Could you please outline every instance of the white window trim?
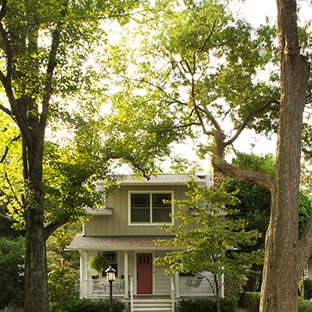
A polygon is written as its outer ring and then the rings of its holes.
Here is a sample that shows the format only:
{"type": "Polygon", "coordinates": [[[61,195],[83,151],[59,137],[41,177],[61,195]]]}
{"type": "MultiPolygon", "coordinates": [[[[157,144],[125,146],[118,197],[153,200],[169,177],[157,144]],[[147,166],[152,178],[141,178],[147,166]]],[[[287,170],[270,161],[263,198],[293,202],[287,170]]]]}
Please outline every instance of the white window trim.
{"type": "MultiPolygon", "coordinates": [[[[165,222],[157,223],[153,223],[152,224],[151,219],[149,223],[131,223],[131,194],[139,194],[144,193],[153,194],[158,193],[167,194],[171,194],[171,199],[173,202],[174,198],[174,191],[162,190],[151,190],[133,191],[129,190],[128,193],[128,225],[131,226],[143,226],[141,227],[148,226],[160,226],[164,224],[169,225],[174,225],[174,218],[175,217],[171,216],[171,222],[167,223],[165,222]]],[[[171,202],[171,214],[175,213],[174,212],[174,206],[171,202]]],[[[152,215],[151,213],[152,207],[152,203],[150,203],[150,220],[152,215]]]]}

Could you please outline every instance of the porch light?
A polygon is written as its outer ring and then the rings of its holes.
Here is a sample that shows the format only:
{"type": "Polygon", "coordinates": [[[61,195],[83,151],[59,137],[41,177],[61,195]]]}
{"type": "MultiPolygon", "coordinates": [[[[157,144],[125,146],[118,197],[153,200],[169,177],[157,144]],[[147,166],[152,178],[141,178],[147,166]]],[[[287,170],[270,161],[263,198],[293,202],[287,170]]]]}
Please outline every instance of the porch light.
{"type": "Polygon", "coordinates": [[[105,269],[106,277],[106,278],[110,285],[110,305],[109,312],[113,312],[113,308],[112,293],[112,285],[113,281],[115,281],[116,270],[111,266],[109,266],[109,267],[106,271],[105,269]]]}
{"type": "Polygon", "coordinates": [[[109,266],[109,268],[105,270],[106,276],[106,280],[110,282],[113,281],[115,281],[116,270],[111,266],[109,266]]]}

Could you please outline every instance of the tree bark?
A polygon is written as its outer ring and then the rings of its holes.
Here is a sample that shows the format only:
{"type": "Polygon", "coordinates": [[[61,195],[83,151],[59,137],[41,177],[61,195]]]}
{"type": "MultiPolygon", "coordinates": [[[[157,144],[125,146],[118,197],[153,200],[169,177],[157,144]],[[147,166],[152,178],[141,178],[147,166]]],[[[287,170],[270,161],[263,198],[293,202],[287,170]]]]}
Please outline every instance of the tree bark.
{"type": "Polygon", "coordinates": [[[261,292],[260,312],[297,312],[298,285],[303,275],[304,268],[311,254],[312,234],[312,218],[301,240],[298,236],[298,214],[301,144],[303,114],[306,101],[306,93],[310,72],[307,60],[300,53],[300,47],[298,41],[296,6],[296,0],[277,0],[278,22],[278,33],[280,56],[280,75],[281,93],[277,147],[275,180],[255,172],[248,172],[232,166],[225,161],[223,153],[226,145],[220,132],[216,130],[213,134],[216,142],[216,158],[213,164],[218,168],[243,181],[262,185],[271,191],[271,213],[269,226],[266,235],[265,260],[263,274],[263,280],[261,292]]]}
{"type": "MultiPolygon", "coordinates": [[[[299,245],[298,230],[298,209],[299,193],[301,146],[302,122],[306,96],[307,85],[309,78],[309,69],[306,59],[300,55],[300,49],[298,41],[296,6],[295,0],[277,0],[278,18],[278,34],[279,38],[281,95],[276,162],[276,176],[275,185],[272,191],[271,217],[266,236],[266,242],[265,261],[261,294],[260,312],[289,311],[297,311],[298,286],[303,274],[305,261],[296,262],[299,245]]],[[[306,253],[305,257],[310,256],[306,253]]]]}
{"type": "MultiPolygon", "coordinates": [[[[24,201],[25,213],[26,249],[25,264],[25,289],[24,312],[49,312],[49,302],[47,280],[46,236],[44,222],[44,193],[42,179],[43,165],[44,126],[41,126],[36,118],[32,119],[28,117],[29,129],[27,135],[22,134],[23,150],[23,170],[25,185],[25,197],[24,201]]],[[[21,105],[26,105],[26,103],[21,103],[21,105]]]]}

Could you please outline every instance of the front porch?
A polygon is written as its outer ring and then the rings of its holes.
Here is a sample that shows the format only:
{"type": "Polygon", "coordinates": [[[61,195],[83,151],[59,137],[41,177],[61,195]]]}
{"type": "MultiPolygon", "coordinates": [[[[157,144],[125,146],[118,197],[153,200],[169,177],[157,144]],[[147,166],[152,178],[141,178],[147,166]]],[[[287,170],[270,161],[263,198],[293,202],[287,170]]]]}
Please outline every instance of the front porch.
{"type": "MultiPolygon", "coordinates": [[[[170,276],[166,275],[163,271],[164,267],[155,265],[152,260],[157,257],[163,257],[173,247],[163,246],[155,246],[154,240],[160,237],[85,237],[78,235],[69,247],[70,250],[80,250],[80,297],[84,298],[101,300],[109,298],[110,287],[106,279],[105,273],[100,274],[91,270],[88,265],[90,258],[100,254],[109,257],[110,263],[116,271],[116,279],[113,283],[113,298],[127,302],[131,312],[140,311],[167,311],[173,312],[175,303],[182,298],[207,297],[212,297],[214,292],[210,285],[205,278],[197,276],[175,274],[170,276]]],[[[210,273],[206,272],[205,275],[210,277],[210,273]]],[[[223,296],[223,292],[219,295],[223,296]]]]}
{"type": "MultiPolygon", "coordinates": [[[[181,297],[209,297],[213,296],[213,291],[206,280],[197,276],[182,275],[176,274],[167,277],[163,271],[163,267],[154,265],[152,260],[156,257],[163,257],[167,251],[159,250],[145,250],[143,251],[137,250],[135,251],[115,251],[116,257],[116,263],[112,263],[117,270],[116,279],[113,283],[113,294],[114,298],[123,299],[127,299],[131,297],[131,290],[134,296],[155,296],[168,296],[174,290],[173,298],[178,299],[181,297]],[[140,254],[144,258],[150,256],[150,260],[149,268],[143,268],[143,272],[138,262],[140,254]]],[[[81,251],[80,282],[80,297],[94,299],[103,299],[109,297],[109,284],[106,280],[105,274],[101,274],[95,277],[93,272],[88,267],[88,262],[91,257],[97,255],[99,251],[81,251]]],[[[209,275],[208,271],[206,274],[209,275]]]]}

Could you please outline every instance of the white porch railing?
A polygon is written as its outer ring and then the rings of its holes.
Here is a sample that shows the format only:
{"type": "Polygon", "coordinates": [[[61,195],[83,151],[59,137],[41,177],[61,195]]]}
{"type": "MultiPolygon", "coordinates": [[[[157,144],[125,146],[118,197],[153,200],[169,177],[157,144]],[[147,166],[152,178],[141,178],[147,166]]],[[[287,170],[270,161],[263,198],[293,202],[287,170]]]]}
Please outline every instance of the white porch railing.
{"type": "Polygon", "coordinates": [[[133,302],[134,290],[134,286],[133,277],[131,277],[130,280],[130,312],[133,312],[134,311],[133,302]]]}
{"type": "MultiPolygon", "coordinates": [[[[104,279],[89,279],[84,281],[85,288],[84,292],[84,296],[87,297],[109,297],[110,293],[110,287],[109,282],[108,282],[104,279]]],[[[113,282],[112,286],[113,296],[125,296],[125,281],[120,279],[113,282]]]]}

